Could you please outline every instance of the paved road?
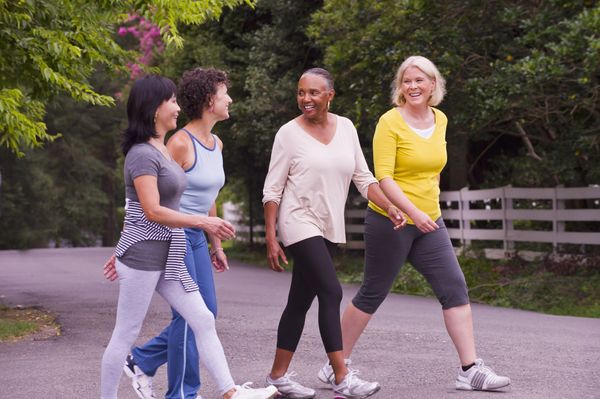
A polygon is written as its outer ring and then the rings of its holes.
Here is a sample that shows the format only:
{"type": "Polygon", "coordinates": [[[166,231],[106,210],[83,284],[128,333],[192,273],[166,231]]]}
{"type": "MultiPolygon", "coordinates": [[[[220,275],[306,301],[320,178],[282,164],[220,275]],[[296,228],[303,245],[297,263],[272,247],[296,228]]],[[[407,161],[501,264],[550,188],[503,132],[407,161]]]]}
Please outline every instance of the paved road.
{"type": "MultiPolygon", "coordinates": [[[[497,370],[512,377],[513,383],[511,390],[501,393],[461,392],[453,389],[457,359],[444,328],[438,304],[433,299],[392,294],[385,302],[357,346],[352,360],[366,378],[379,380],[384,388],[373,398],[463,398],[468,399],[491,398],[600,398],[600,319],[562,317],[474,304],[476,336],[480,355],[497,370]]],[[[0,398],[99,398],[99,361],[112,331],[118,286],[103,280],[100,266],[112,250],[108,248],[86,249],[52,249],[21,251],[0,251],[0,299],[5,303],[41,306],[58,314],[63,335],[52,339],[0,344],[0,398]]],[[[228,356],[234,378],[239,382],[250,380],[262,385],[273,356],[277,322],[285,302],[290,276],[234,262],[230,271],[217,277],[219,304],[218,330],[228,356]]],[[[298,372],[301,383],[317,388],[317,398],[332,398],[332,394],[314,375],[325,359],[318,332],[314,305],[308,316],[305,332],[291,368],[298,372]]],[[[156,296],[138,342],[149,339],[169,321],[169,310],[163,300],[156,296]]],[[[206,399],[217,398],[209,376],[204,375],[202,393],[206,399]]],[[[129,388],[128,379],[123,377],[120,389],[120,399],[136,398],[129,388]]],[[[166,379],[162,369],[157,375],[155,384],[160,397],[164,396],[166,379]]],[[[344,286],[344,303],[355,294],[356,287],[344,286]]]]}

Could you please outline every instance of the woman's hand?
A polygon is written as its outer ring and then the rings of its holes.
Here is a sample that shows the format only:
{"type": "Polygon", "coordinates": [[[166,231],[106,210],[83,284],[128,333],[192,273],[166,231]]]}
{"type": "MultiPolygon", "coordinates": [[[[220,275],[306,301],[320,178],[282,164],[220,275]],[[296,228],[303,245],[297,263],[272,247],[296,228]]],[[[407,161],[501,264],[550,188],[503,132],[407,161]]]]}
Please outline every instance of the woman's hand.
{"type": "Polygon", "coordinates": [[[390,205],[387,210],[387,214],[389,219],[391,220],[394,225],[394,230],[398,230],[401,229],[406,226],[407,222],[407,220],[403,213],[395,206],[394,205],[390,205]]]}
{"type": "Polygon", "coordinates": [[[211,251],[211,261],[216,272],[219,273],[229,270],[228,262],[227,257],[223,249],[224,248],[217,248],[211,251]]]}
{"type": "Polygon", "coordinates": [[[235,229],[232,224],[218,217],[210,216],[201,216],[202,220],[199,224],[199,227],[204,230],[207,234],[215,236],[222,240],[227,240],[235,237],[235,229]]]}
{"type": "Polygon", "coordinates": [[[426,213],[418,209],[409,215],[415,225],[421,232],[426,233],[432,232],[438,229],[439,227],[426,213]]]}
{"type": "Polygon", "coordinates": [[[114,281],[118,278],[118,274],[116,270],[116,259],[115,255],[112,255],[103,266],[103,273],[106,279],[110,281],[114,281]]]}
{"type": "Polygon", "coordinates": [[[277,272],[283,272],[285,269],[281,266],[279,262],[279,257],[287,266],[288,262],[286,256],[279,243],[276,239],[267,239],[266,248],[267,246],[267,256],[270,268],[277,272]]]}

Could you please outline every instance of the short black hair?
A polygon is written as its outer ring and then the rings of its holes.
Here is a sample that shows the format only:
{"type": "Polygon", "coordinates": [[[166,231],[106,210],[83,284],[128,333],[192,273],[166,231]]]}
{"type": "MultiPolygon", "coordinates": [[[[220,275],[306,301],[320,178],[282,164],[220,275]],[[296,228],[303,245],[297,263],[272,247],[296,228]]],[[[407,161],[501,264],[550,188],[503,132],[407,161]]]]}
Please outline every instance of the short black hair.
{"type": "Polygon", "coordinates": [[[217,92],[218,86],[222,84],[229,88],[229,81],[226,72],[212,68],[195,68],[184,73],[179,83],[177,96],[179,104],[183,111],[190,120],[197,119],[201,119],[204,108],[209,105],[211,99],[217,92]]]}
{"type": "Polygon", "coordinates": [[[128,98],[127,109],[128,125],[124,132],[123,139],[121,146],[123,153],[126,155],[133,145],[140,143],[147,142],[150,138],[159,136],[156,131],[154,119],[158,108],[163,102],[172,98],[176,92],[176,86],[170,79],[157,75],[148,75],[135,81],[128,98]]]}

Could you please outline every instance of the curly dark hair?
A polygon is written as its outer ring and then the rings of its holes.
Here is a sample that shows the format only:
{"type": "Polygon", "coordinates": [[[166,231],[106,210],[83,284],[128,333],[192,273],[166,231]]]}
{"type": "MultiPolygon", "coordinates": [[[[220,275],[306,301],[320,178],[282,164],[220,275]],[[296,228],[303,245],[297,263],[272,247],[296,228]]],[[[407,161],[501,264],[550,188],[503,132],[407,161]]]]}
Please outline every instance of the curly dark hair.
{"type": "Polygon", "coordinates": [[[211,68],[195,68],[184,73],[179,83],[177,96],[177,100],[183,111],[190,120],[195,119],[201,119],[204,108],[209,105],[212,96],[216,94],[219,85],[222,84],[229,88],[229,81],[226,72],[211,68]]]}

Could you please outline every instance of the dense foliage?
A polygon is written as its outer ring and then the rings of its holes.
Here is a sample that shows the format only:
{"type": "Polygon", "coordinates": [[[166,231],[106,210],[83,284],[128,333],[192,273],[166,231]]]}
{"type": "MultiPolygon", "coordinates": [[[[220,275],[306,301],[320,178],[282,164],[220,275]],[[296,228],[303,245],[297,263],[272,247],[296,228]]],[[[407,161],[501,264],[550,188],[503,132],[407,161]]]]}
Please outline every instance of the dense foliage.
{"type": "Polygon", "coordinates": [[[219,16],[223,7],[239,5],[244,0],[213,0],[209,1],[177,0],[148,1],[140,0],[106,0],[96,1],[74,0],[0,0],[0,144],[20,154],[22,149],[40,145],[44,141],[52,141],[56,136],[49,135],[43,120],[46,102],[59,93],[65,93],[77,100],[96,105],[114,105],[114,99],[109,95],[97,93],[87,80],[99,65],[112,72],[122,70],[135,56],[121,47],[115,40],[114,32],[116,24],[126,19],[129,13],[135,13],[154,23],[161,31],[166,41],[181,45],[182,40],[178,32],[179,23],[198,24],[219,16]]]}
{"type": "Polygon", "coordinates": [[[153,49],[145,47],[149,38],[156,40],[156,30],[160,30],[161,42],[182,45],[182,39],[178,31],[179,24],[199,24],[219,17],[223,8],[250,2],[241,0],[180,1],[106,0],[93,2],[78,0],[0,0],[0,248],[25,248],[52,245],[113,245],[118,231],[117,205],[122,203],[117,145],[124,116],[123,107],[114,107],[135,64],[147,69],[152,65],[144,65],[153,49]],[[148,27],[146,34],[135,35],[139,41],[133,44],[115,34],[123,23],[131,34],[132,15],[148,27]],[[39,147],[47,141],[45,149],[39,147]]]}
{"type": "Polygon", "coordinates": [[[217,125],[215,132],[224,140],[229,194],[244,202],[250,220],[259,223],[261,190],[269,159],[273,137],[281,125],[298,114],[294,91],[300,72],[315,65],[329,68],[336,80],[336,95],[331,110],[354,120],[366,154],[370,161],[370,142],[378,117],[390,107],[390,83],[400,62],[411,54],[421,54],[435,61],[448,82],[448,95],[439,107],[449,116],[448,142],[449,162],[442,178],[442,190],[505,185],[536,187],[557,185],[578,186],[600,183],[600,6],[596,1],[540,0],[465,1],[401,0],[258,0],[254,6],[229,7],[244,1],[175,1],[109,0],[90,2],[79,0],[0,1],[0,171],[0,248],[45,246],[51,241],[70,245],[111,244],[116,236],[118,206],[122,201],[117,143],[124,116],[123,108],[95,106],[114,103],[122,91],[125,98],[127,76],[117,77],[115,72],[137,73],[136,63],[148,64],[176,80],[184,70],[199,66],[212,66],[229,71],[233,101],[230,120],[217,125]],[[27,149],[55,139],[43,149],[27,149]]]}
{"type": "Polygon", "coordinates": [[[519,186],[587,185],[600,182],[600,6],[591,1],[488,1],[368,0],[331,0],[315,15],[308,32],[325,51],[324,61],[338,79],[339,95],[344,111],[358,124],[360,132],[369,140],[379,115],[389,107],[389,85],[399,64],[409,55],[421,54],[434,61],[448,81],[448,96],[440,107],[449,115],[448,148],[450,160],[442,186],[455,189],[468,185],[472,186],[513,184],[519,186]]]}

